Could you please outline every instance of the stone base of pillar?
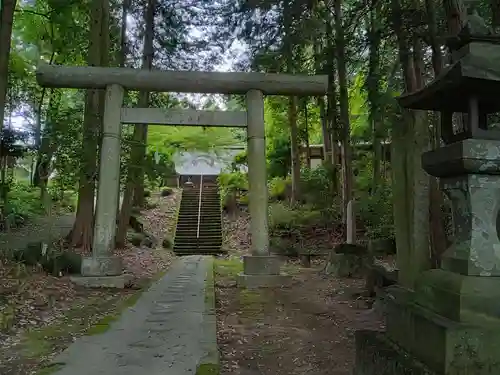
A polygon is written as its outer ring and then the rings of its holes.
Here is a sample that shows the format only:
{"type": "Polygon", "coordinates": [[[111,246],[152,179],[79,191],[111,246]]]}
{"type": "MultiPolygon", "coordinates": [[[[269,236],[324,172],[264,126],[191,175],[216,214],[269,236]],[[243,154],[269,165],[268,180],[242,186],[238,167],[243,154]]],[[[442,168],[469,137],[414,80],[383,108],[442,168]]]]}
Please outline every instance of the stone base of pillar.
{"type": "MultiPolygon", "coordinates": [[[[478,314],[472,311],[466,312],[460,305],[463,301],[458,293],[457,298],[450,298],[442,301],[442,305],[448,305],[448,312],[460,310],[462,315],[456,315],[458,319],[451,319],[418,303],[420,293],[407,290],[400,287],[390,287],[388,293],[386,310],[387,320],[387,331],[383,337],[394,349],[398,353],[407,353],[406,357],[416,362],[422,362],[430,371],[415,373],[420,374],[457,375],[462,374],[489,375],[500,374],[500,359],[498,352],[500,345],[500,320],[492,316],[488,319],[482,319],[475,321],[471,317],[478,314]],[[463,318],[469,318],[466,323],[463,318]]],[[[407,373],[399,367],[395,367],[395,372],[358,372],[354,375],[396,374],[407,373]]],[[[376,356],[386,356],[381,349],[369,349],[377,352],[376,356]]],[[[363,353],[358,353],[359,361],[367,357],[363,353]]],[[[361,362],[358,367],[364,368],[361,362]]],[[[368,349],[360,348],[361,352],[368,349]]],[[[476,308],[481,307],[477,303],[476,308]]]]}
{"type": "Polygon", "coordinates": [[[96,276],[100,277],[107,276],[117,276],[121,275],[123,270],[121,258],[113,256],[105,257],[94,257],[84,257],[82,261],[81,272],[81,276],[96,276]]]}
{"type": "Polygon", "coordinates": [[[131,284],[132,278],[130,275],[121,275],[117,276],[73,276],[69,278],[74,284],[88,288],[109,288],[122,289],[131,284]]]}
{"type": "Polygon", "coordinates": [[[123,270],[121,258],[113,256],[108,257],[86,257],[82,259],[81,276],[75,276],[71,277],[71,281],[78,285],[86,287],[95,288],[103,287],[110,288],[123,288],[130,283],[130,276],[124,275],[122,272],[123,270]]]}
{"type": "Polygon", "coordinates": [[[260,256],[257,255],[253,256],[245,256],[243,260],[244,266],[243,273],[239,274],[237,281],[239,287],[250,288],[258,288],[269,287],[267,288],[286,286],[290,284],[292,279],[290,275],[280,273],[281,260],[275,256],[260,256]]]}

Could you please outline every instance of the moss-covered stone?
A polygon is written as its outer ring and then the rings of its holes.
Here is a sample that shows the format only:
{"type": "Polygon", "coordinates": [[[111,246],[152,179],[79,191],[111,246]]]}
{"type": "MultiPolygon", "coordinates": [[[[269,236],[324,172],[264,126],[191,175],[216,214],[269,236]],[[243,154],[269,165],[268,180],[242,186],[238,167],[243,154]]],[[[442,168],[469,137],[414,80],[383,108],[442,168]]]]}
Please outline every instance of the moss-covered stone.
{"type": "Polygon", "coordinates": [[[82,261],[82,256],[73,252],[67,251],[61,252],[50,252],[43,256],[40,263],[45,271],[55,276],[58,276],[70,274],[76,274],[80,273],[82,261]]]}
{"type": "Polygon", "coordinates": [[[134,246],[141,246],[141,244],[145,237],[145,235],[141,233],[130,233],[127,237],[128,241],[134,246]]]}
{"type": "Polygon", "coordinates": [[[139,214],[134,213],[130,216],[129,221],[129,225],[134,231],[138,233],[142,233],[144,231],[143,224],[140,219],[140,218],[139,214]]]}
{"type": "Polygon", "coordinates": [[[342,244],[339,244],[335,247],[334,252],[338,254],[348,254],[361,256],[369,253],[367,247],[355,244],[344,243],[340,243],[342,244]]]}
{"type": "Polygon", "coordinates": [[[364,330],[360,330],[355,332],[356,346],[356,359],[354,375],[437,375],[402,349],[395,345],[385,337],[385,335],[379,332],[364,330]]]}

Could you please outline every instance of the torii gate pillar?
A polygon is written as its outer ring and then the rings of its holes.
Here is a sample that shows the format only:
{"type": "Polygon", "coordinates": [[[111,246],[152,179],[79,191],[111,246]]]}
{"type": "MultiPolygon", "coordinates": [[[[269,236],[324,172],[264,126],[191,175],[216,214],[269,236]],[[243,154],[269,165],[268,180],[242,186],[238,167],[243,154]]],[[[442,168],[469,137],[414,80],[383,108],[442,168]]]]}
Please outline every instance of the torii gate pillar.
{"type": "Polygon", "coordinates": [[[268,195],[266,171],[266,150],[264,116],[264,99],[262,91],[256,90],[249,90],[246,95],[247,114],[248,170],[251,247],[252,255],[244,257],[244,271],[238,277],[238,284],[243,287],[253,288],[260,287],[270,287],[281,286],[291,279],[286,275],[280,274],[281,261],[278,257],[270,255],[269,248],[268,217],[268,195]]]}

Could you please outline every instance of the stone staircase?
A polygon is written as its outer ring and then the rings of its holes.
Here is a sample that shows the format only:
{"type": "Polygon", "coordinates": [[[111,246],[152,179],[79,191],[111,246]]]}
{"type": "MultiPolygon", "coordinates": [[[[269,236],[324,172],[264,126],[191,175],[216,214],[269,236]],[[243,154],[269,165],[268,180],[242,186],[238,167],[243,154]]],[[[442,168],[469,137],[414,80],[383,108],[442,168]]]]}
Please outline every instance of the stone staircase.
{"type": "Polygon", "coordinates": [[[174,252],[178,255],[191,255],[195,254],[214,255],[224,253],[221,249],[222,243],[222,230],[220,200],[218,187],[216,183],[212,182],[205,182],[201,178],[201,184],[192,186],[184,186],[179,212],[174,242],[174,252]],[[200,200],[200,185],[201,187],[201,203],[200,200]]]}

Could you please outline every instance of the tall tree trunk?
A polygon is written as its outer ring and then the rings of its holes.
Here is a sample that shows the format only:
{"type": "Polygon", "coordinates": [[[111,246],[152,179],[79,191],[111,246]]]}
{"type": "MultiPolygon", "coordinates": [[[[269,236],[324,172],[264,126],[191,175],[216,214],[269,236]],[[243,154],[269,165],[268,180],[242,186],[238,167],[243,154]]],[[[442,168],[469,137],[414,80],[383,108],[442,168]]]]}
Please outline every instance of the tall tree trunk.
{"type": "Polygon", "coordinates": [[[53,118],[59,105],[61,97],[61,92],[51,88],[49,96],[49,101],[46,113],[46,118],[45,122],[47,125],[44,130],[43,136],[41,139],[33,177],[33,185],[40,188],[40,197],[45,206],[48,199],[48,194],[47,189],[49,177],[52,172],[51,163],[54,151],[56,146],[52,135],[55,130],[53,118]]]}
{"type": "Polygon", "coordinates": [[[344,31],[342,23],[342,0],[335,0],[335,11],[336,45],[338,70],[339,84],[340,117],[342,133],[341,141],[342,157],[342,166],[343,184],[342,188],[343,204],[343,218],[345,224],[347,219],[347,207],[349,203],[353,198],[352,154],[350,139],[350,130],[349,107],[348,88],[345,53],[345,44],[344,31]]]}
{"type": "MultiPolygon", "coordinates": [[[[429,132],[427,114],[423,111],[415,111],[403,110],[404,120],[393,129],[393,151],[392,155],[393,175],[394,219],[398,254],[397,255],[398,266],[400,270],[399,281],[402,286],[409,288],[413,288],[415,280],[420,273],[430,267],[429,214],[429,177],[421,167],[421,153],[429,149],[429,132]]],[[[403,26],[401,5],[399,0],[392,0],[392,23],[397,36],[399,56],[406,92],[412,92],[423,85],[422,72],[423,68],[422,49],[419,38],[415,35],[410,39],[407,34],[407,27],[403,26]],[[411,40],[413,53],[408,44],[411,40]]],[[[419,4],[412,4],[418,10],[419,4]]]]}
{"type": "MultiPolygon", "coordinates": [[[[82,160],[82,169],[80,174],[78,199],[76,219],[70,236],[72,245],[81,247],[86,251],[91,250],[93,235],[95,187],[97,174],[98,140],[102,125],[102,116],[103,112],[102,103],[104,94],[103,90],[87,90],[85,102],[85,109],[83,129],[82,160]]],[[[105,65],[109,49],[109,2],[101,0],[93,0],[91,6],[91,22],[89,38],[90,43],[87,60],[89,66],[105,65]]]]}
{"type": "MultiPolygon", "coordinates": [[[[132,139],[133,141],[128,169],[126,186],[124,192],[117,233],[116,236],[116,247],[122,247],[125,245],[127,229],[133,207],[138,200],[136,196],[140,194],[139,204],[144,198],[144,192],[140,188],[144,173],[142,166],[144,161],[147,135],[147,125],[135,125],[132,139]]],[[[154,19],[156,4],[156,0],[148,0],[144,15],[145,27],[142,69],[152,69],[153,57],[154,19]]],[[[144,108],[149,107],[149,92],[140,92],[139,97],[138,106],[144,108]]]]}
{"type": "MultiPolygon", "coordinates": [[[[399,271],[399,283],[406,287],[413,288],[413,283],[410,269],[412,250],[412,214],[411,194],[413,186],[412,177],[411,159],[412,154],[409,148],[413,146],[413,121],[410,110],[403,110],[403,121],[393,128],[392,141],[391,163],[393,172],[393,198],[395,233],[397,248],[397,259],[399,271]]],[[[402,12],[400,0],[391,0],[392,12],[392,24],[397,37],[399,58],[406,92],[411,92],[416,87],[414,75],[413,62],[408,44],[408,36],[402,22],[402,12]]]]}
{"type": "Polygon", "coordinates": [[[443,0],[443,6],[445,11],[448,30],[449,34],[454,35],[458,34],[462,27],[465,19],[465,11],[462,0],[443,0]]]}
{"type": "MultiPolygon", "coordinates": [[[[328,126],[327,111],[326,109],[325,98],[322,96],[316,98],[317,104],[319,108],[320,112],[320,117],[322,134],[323,146],[323,163],[326,165],[332,165],[332,159],[331,154],[332,150],[331,139],[331,134],[328,126]]],[[[325,60],[323,51],[321,50],[325,47],[320,42],[314,43],[314,54],[315,70],[316,74],[329,74],[326,68],[327,68],[328,64],[323,65],[323,61],[325,60]]],[[[315,8],[314,13],[316,14],[318,10],[318,0],[314,4],[315,8]]],[[[323,22],[321,18],[322,15],[318,15],[318,22],[323,22]]],[[[322,38],[326,39],[326,35],[322,35],[322,38]]]]}
{"type": "MultiPolygon", "coordinates": [[[[117,59],[119,67],[125,67],[128,49],[127,38],[127,18],[131,4],[131,0],[123,0],[122,5],[121,25],[120,46],[118,53],[117,59]]],[[[120,215],[121,187],[121,183],[118,188],[117,205],[117,219],[120,215]]],[[[124,94],[124,101],[125,101],[127,93],[126,91],[124,94]]]]}
{"type": "MultiPolygon", "coordinates": [[[[297,111],[297,97],[293,96],[289,98],[288,115],[290,130],[292,175],[291,204],[296,204],[300,198],[300,154],[298,136],[297,111]]],[[[287,73],[294,74],[293,47],[291,37],[293,16],[292,15],[292,4],[291,0],[285,0],[284,11],[284,27],[285,33],[284,42],[285,60],[287,73]]]]}
{"type": "Polygon", "coordinates": [[[337,92],[336,75],[336,69],[335,42],[333,29],[331,20],[327,18],[326,23],[327,50],[326,52],[326,66],[328,77],[327,108],[326,111],[328,133],[330,137],[332,170],[331,173],[333,194],[338,194],[339,190],[338,165],[339,148],[338,143],[339,143],[338,114],[337,92]]]}
{"type": "MultiPolygon", "coordinates": [[[[419,273],[427,269],[431,268],[431,248],[429,219],[430,207],[430,176],[423,170],[421,159],[421,155],[430,149],[429,117],[427,111],[412,111],[414,128],[412,155],[411,159],[413,175],[413,198],[411,201],[413,205],[412,210],[413,214],[412,221],[412,269],[411,280],[413,284],[419,273]]],[[[412,38],[413,62],[416,87],[413,90],[421,89],[425,85],[424,78],[425,69],[423,55],[423,48],[420,37],[414,32],[412,38]]],[[[422,11],[420,0],[413,0],[413,8],[418,11],[422,11]]]]}
{"type": "Polygon", "coordinates": [[[300,199],[300,154],[298,138],[297,113],[297,97],[294,96],[289,98],[288,116],[290,127],[291,149],[292,178],[291,201],[292,205],[296,204],[300,199]]]}
{"type": "Polygon", "coordinates": [[[368,93],[368,98],[370,105],[370,113],[369,117],[372,128],[372,143],[373,149],[372,172],[372,194],[376,194],[379,188],[380,183],[382,151],[380,128],[382,125],[380,95],[381,97],[380,86],[381,77],[380,72],[380,61],[381,31],[379,18],[379,6],[380,2],[373,4],[372,0],[372,8],[370,12],[370,29],[368,33],[369,47],[369,71],[367,79],[368,93]]]}
{"type": "Polygon", "coordinates": [[[500,0],[490,0],[491,20],[492,28],[497,34],[500,30],[499,31],[500,25],[500,0]]]}
{"type": "MultiPolygon", "coordinates": [[[[139,207],[143,207],[145,202],[144,185],[144,165],[146,156],[148,127],[148,124],[135,125],[139,128],[138,138],[140,143],[140,147],[137,151],[137,161],[140,166],[135,184],[133,198],[133,205],[139,207]]],[[[152,69],[153,59],[154,18],[156,9],[156,0],[148,0],[145,15],[145,39],[143,59],[143,69],[152,69]]],[[[139,97],[139,107],[149,107],[149,92],[142,92],[139,97]]]]}
{"type": "Polygon", "coordinates": [[[306,154],[306,164],[307,168],[311,169],[311,152],[309,135],[309,131],[308,110],[308,101],[306,97],[303,102],[304,102],[304,119],[305,117],[304,124],[305,127],[304,132],[305,136],[306,154]]]}
{"type": "MultiPolygon", "coordinates": [[[[429,215],[431,243],[431,255],[432,267],[439,268],[441,257],[447,246],[447,241],[443,214],[442,209],[444,203],[443,194],[440,190],[437,177],[430,177],[430,206],[429,215]]],[[[435,78],[441,73],[443,65],[443,61],[440,44],[438,42],[437,25],[435,4],[435,0],[425,0],[427,19],[428,23],[429,37],[432,54],[431,57],[435,78]]],[[[441,128],[440,123],[445,118],[436,114],[434,117],[434,124],[431,144],[434,149],[440,147],[441,133],[441,128]]]]}
{"type": "Polygon", "coordinates": [[[5,113],[5,108],[8,85],[8,73],[12,31],[14,13],[17,0],[2,0],[0,3],[0,135],[3,128],[5,113]]]}
{"type": "Polygon", "coordinates": [[[323,97],[317,97],[317,103],[319,107],[322,134],[323,144],[323,163],[326,165],[332,165],[332,159],[331,154],[332,150],[331,143],[331,136],[330,132],[328,128],[328,123],[326,107],[325,101],[323,97]]]}

